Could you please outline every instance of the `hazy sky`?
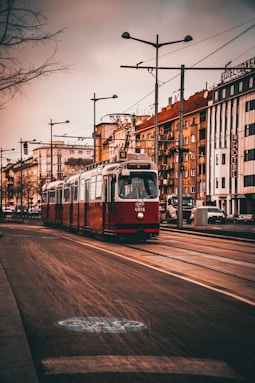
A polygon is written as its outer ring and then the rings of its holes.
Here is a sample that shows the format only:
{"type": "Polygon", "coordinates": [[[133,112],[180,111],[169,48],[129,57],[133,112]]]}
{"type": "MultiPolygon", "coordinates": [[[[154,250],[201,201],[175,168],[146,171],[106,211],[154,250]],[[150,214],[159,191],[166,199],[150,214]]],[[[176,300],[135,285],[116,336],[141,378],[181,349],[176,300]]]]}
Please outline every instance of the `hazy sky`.
{"type": "MultiPolygon", "coordinates": [[[[18,96],[6,105],[5,109],[0,111],[0,120],[1,126],[0,145],[4,150],[14,147],[16,152],[4,153],[3,165],[6,157],[13,159],[20,158],[20,139],[50,142],[50,118],[55,122],[70,120],[70,124],[53,126],[53,131],[55,135],[91,136],[93,129],[93,103],[91,99],[95,91],[97,97],[109,97],[117,93],[118,99],[101,100],[96,103],[96,119],[98,124],[106,114],[116,113],[154,114],[154,101],[155,71],[150,73],[145,69],[123,69],[120,65],[135,65],[142,61],[143,65],[154,66],[156,50],[153,46],[121,38],[123,32],[128,31],[131,36],[155,43],[157,33],[161,43],[183,39],[187,35],[194,37],[192,42],[164,46],[159,49],[159,66],[190,67],[196,65],[200,67],[223,67],[230,61],[233,66],[255,56],[255,27],[246,32],[255,22],[255,0],[32,0],[33,8],[40,9],[48,19],[51,32],[63,27],[68,28],[59,40],[57,58],[65,64],[74,65],[74,70],[35,80],[24,88],[24,96],[18,96]]],[[[184,98],[220,82],[220,71],[186,71],[184,98]]],[[[179,70],[159,70],[159,110],[168,104],[169,97],[178,97],[180,85],[179,70]]],[[[24,52],[30,63],[37,62],[49,55],[53,48],[45,46],[42,51],[35,50],[24,52]]],[[[68,139],[69,143],[83,143],[75,139],[68,139]]],[[[35,146],[29,145],[30,152],[35,146]]]]}

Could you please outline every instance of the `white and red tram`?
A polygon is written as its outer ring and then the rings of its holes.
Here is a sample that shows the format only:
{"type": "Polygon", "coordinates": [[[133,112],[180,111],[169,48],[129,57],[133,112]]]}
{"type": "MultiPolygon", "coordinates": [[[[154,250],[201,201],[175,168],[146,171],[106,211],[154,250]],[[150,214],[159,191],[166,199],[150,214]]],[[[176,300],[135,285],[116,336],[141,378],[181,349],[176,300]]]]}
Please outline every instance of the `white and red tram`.
{"type": "Polygon", "coordinates": [[[45,224],[64,227],[87,233],[92,233],[101,237],[114,236],[119,238],[128,237],[146,239],[159,234],[159,210],[158,177],[157,166],[143,154],[126,154],[126,158],[118,162],[97,164],[89,166],[85,172],[71,176],[63,181],[57,181],[44,185],[42,192],[42,219],[45,224]]]}

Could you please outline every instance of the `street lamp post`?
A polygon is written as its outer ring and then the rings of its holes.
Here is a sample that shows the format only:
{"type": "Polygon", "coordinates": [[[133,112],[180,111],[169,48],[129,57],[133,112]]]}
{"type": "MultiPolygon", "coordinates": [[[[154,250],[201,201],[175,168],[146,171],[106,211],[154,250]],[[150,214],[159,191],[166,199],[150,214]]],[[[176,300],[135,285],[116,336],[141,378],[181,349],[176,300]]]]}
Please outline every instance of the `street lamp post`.
{"type": "Polygon", "coordinates": [[[184,65],[182,65],[181,68],[181,76],[180,97],[180,117],[179,132],[178,163],[178,187],[177,191],[178,197],[178,209],[177,222],[177,226],[180,230],[183,226],[183,169],[183,123],[184,101],[184,65]]]}
{"type": "Polygon", "coordinates": [[[59,124],[63,124],[70,123],[70,121],[68,120],[61,122],[53,122],[51,118],[49,125],[50,125],[50,167],[51,165],[50,172],[50,178],[52,182],[53,180],[53,150],[52,133],[52,127],[55,125],[59,124]]]}
{"type": "Polygon", "coordinates": [[[158,135],[158,51],[160,47],[167,45],[169,45],[181,42],[188,42],[194,39],[189,35],[187,35],[184,39],[180,40],[172,41],[171,42],[159,43],[158,39],[158,35],[156,35],[156,43],[136,38],[131,36],[128,32],[123,32],[122,37],[126,39],[130,39],[150,45],[156,48],[156,63],[155,70],[156,68],[155,83],[155,113],[154,120],[155,118],[154,143],[154,161],[157,165],[158,163],[158,143],[157,139],[158,135]]]}
{"type": "Polygon", "coordinates": [[[93,158],[95,164],[96,161],[96,102],[100,100],[110,99],[114,98],[118,98],[119,97],[115,94],[109,97],[103,97],[99,98],[95,96],[97,95],[94,92],[93,98],[90,100],[93,101],[94,107],[94,115],[93,132],[94,150],[94,154],[93,158]]]}
{"type": "Polygon", "coordinates": [[[1,173],[1,182],[0,184],[1,188],[0,193],[1,191],[1,200],[0,198],[1,204],[0,209],[0,213],[2,213],[2,196],[3,192],[2,194],[3,189],[2,174],[2,167],[3,153],[5,152],[9,152],[15,150],[14,148],[10,149],[3,149],[1,146],[0,151],[0,157],[1,163],[0,161],[1,173]]]}

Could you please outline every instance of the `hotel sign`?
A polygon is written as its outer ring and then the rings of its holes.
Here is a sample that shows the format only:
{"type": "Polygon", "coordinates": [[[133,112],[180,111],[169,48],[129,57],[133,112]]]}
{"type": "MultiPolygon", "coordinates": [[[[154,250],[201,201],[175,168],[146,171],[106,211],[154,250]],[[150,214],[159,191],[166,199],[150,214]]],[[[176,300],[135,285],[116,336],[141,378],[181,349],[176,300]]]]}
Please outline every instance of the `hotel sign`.
{"type": "Polygon", "coordinates": [[[231,176],[232,178],[236,178],[237,177],[238,165],[238,139],[237,135],[232,135],[231,138],[231,176]]]}
{"type": "Polygon", "coordinates": [[[221,75],[221,82],[226,82],[234,78],[244,75],[244,74],[249,72],[253,69],[255,68],[255,57],[253,57],[238,65],[235,68],[231,69],[226,69],[221,75]]]}

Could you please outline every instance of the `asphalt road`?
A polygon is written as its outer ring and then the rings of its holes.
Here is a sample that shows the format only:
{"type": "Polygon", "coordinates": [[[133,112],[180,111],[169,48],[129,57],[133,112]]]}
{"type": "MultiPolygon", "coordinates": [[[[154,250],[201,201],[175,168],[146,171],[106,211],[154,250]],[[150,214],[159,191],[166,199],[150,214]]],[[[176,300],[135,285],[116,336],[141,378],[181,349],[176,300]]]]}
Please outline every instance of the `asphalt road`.
{"type": "Polygon", "coordinates": [[[235,383],[255,381],[255,307],[152,268],[117,257],[121,245],[113,244],[111,250],[103,248],[102,244],[92,240],[85,241],[78,236],[73,235],[72,242],[60,232],[39,227],[17,226],[1,228],[3,235],[0,242],[0,260],[7,275],[18,304],[40,383],[105,383],[120,382],[124,383],[177,382],[235,383]]]}

